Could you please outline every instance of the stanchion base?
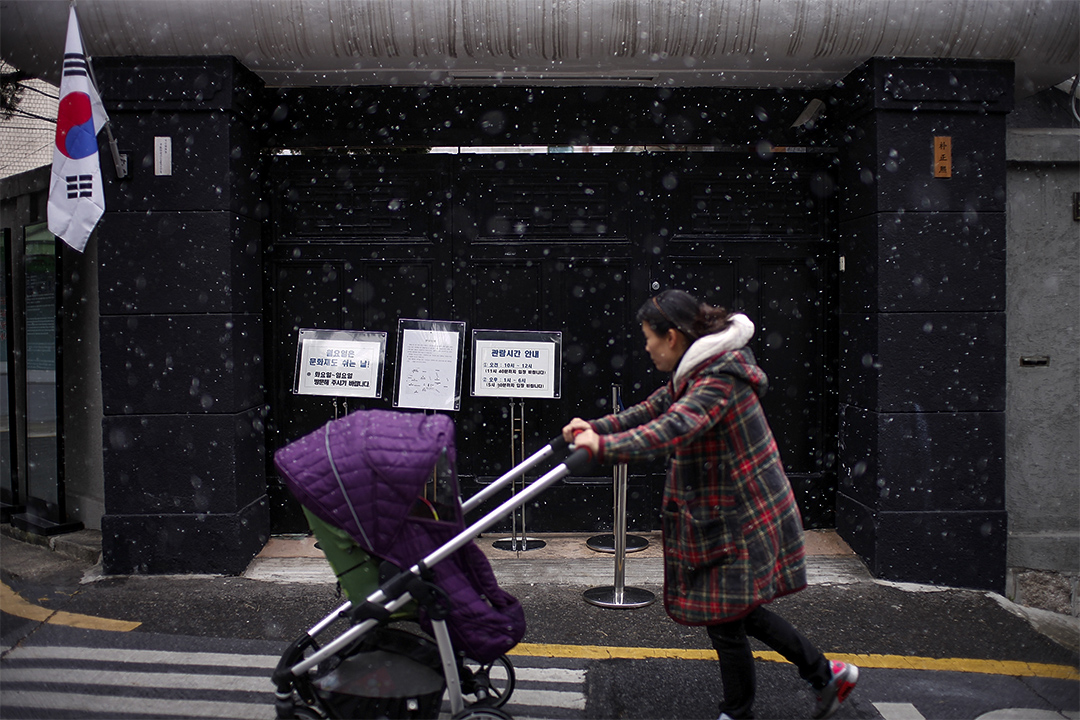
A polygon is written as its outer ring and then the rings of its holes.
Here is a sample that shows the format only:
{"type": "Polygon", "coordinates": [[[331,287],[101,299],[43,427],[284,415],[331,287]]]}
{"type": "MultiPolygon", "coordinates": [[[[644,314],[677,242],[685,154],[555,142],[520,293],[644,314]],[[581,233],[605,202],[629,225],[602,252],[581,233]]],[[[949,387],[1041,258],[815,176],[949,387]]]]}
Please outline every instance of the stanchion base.
{"type": "Polygon", "coordinates": [[[588,589],[583,594],[584,600],[593,605],[604,608],[639,608],[648,606],[655,601],[655,595],[651,592],[640,588],[630,587],[623,587],[621,597],[619,597],[614,586],[605,586],[588,589]]]}
{"type": "MultiPolygon", "coordinates": [[[[603,534],[591,537],[586,542],[587,547],[592,550],[605,553],[615,553],[615,538],[614,534],[603,534]]],[[[634,535],[626,535],[626,553],[637,552],[646,549],[649,545],[649,540],[643,537],[634,535]]]]}
{"type": "Polygon", "coordinates": [[[500,540],[494,541],[491,546],[496,549],[511,551],[524,551],[540,549],[546,546],[546,541],[533,538],[508,538],[500,540]]]}

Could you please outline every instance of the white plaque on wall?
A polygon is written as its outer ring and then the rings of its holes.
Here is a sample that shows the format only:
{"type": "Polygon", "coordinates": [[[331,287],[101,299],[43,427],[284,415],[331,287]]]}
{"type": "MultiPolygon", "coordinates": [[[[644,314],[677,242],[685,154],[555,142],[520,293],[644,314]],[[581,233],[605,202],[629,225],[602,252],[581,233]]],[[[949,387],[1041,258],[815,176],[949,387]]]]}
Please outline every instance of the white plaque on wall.
{"type": "Polygon", "coordinates": [[[399,321],[398,338],[398,356],[395,407],[440,410],[458,410],[460,406],[460,387],[465,327],[465,322],[449,321],[403,320],[399,321]]]}
{"type": "Polygon", "coordinates": [[[376,398],[381,397],[381,390],[386,343],[386,332],[300,329],[293,391],[298,394],[376,398]]]}
{"type": "Polygon", "coordinates": [[[561,390],[561,333],[555,332],[473,330],[473,376],[472,395],[478,397],[539,398],[548,399],[560,398],[561,390]]]}

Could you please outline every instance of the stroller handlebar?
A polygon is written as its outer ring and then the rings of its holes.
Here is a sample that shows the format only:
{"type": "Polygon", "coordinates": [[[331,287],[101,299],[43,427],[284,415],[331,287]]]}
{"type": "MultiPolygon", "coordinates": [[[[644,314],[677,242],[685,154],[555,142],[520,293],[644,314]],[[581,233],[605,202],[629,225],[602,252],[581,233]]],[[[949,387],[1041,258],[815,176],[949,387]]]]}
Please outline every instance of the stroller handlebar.
{"type": "Polygon", "coordinates": [[[521,477],[529,470],[538,465],[547,458],[564,453],[570,445],[560,434],[553,439],[544,447],[539,450],[530,457],[490,484],[463,504],[462,508],[463,512],[468,513],[481,505],[484,501],[493,496],[504,487],[521,477]]]}
{"type": "Polygon", "coordinates": [[[569,474],[575,474],[590,468],[594,463],[594,458],[592,452],[585,448],[578,448],[572,452],[564,462],[569,474]]]}

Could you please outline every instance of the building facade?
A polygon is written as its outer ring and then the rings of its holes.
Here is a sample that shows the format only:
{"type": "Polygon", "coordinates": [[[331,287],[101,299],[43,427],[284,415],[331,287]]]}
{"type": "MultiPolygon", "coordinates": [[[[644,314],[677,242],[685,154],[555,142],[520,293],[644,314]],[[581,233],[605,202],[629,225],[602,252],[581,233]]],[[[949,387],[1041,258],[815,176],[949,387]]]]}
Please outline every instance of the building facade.
{"type": "MultiPolygon", "coordinates": [[[[753,347],[772,381],[766,405],[808,527],[835,527],[880,578],[1013,592],[1076,579],[1076,512],[1039,506],[1040,496],[1076,501],[1076,376],[1076,278],[1031,261],[1076,267],[1075,225],[1068,199],[1077,188],[1077,124],[1060,107],[1038,116],[1028,93],[1017,70],[1026,56],[1001,50],[997,60],[944,57],[866,57],[833,82],[660,87],[568,81],[392,84],[284,82],[240,56],[96,54],[94,69],[128,173],[120,178],[103,153],[107,211],[85,255],[60,251],[63,495],[15,513],[30,525],[80,521],[102,529],[105,570],[112,573],[240,572],[273,533],[304,530],[297,507],[273,473],[275,448],[357,407],[392,407],[397,326],[405,318],[463,321],[469,329],[559,331],[563,342],[562,393],[557,400],[520,402],[527,419],[519,441],[537,447],[573,416],[608,412],[614,387],[631,403],[664,380],[648,366],[633,317],[638,306],[661,288],[680,287],[750,315],[759,326],[753,347]],[[387,383],[376,401],[294,394],[298,330],[305,328],[387,332],[387,383]],[[1029,431],[1047,388],[1061,401],[1029,431]],[[1044,230],[1033,231],[1032,192],[1035,187],[1044,230]]],[[[457,420],[463,487],[470,494],[511,465],[512,402],[472,397],[466,376],[457,420]]],[[[610,526],[610,478],[601,472],[565,482],[529,511],[529,529],[590,532],[610,526]]],[[[631,529],[657,528],[662,465],[631,469],[631,529]]],[[[33,195],[6,183],[5,225],[11,247],[32,215],[33,195]]],[[[1058,52],[1076,61],[1076,46],[1058,52]]]]}

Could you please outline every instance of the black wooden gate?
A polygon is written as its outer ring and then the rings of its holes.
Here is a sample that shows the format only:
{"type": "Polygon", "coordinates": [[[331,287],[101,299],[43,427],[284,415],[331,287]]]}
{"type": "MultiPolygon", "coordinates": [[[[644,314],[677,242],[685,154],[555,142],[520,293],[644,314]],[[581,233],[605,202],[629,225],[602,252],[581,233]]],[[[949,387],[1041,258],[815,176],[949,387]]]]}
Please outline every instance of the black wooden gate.
{"type": "MultiPolygon", "coordinates": [[[[360,405],[356,402],[291,394],[298,328],[378,330],[388,332],[387,376],[382,399],[363,406],[392,408],[397,318],[464,320],[471,329],[561,331],[564,358],[561,399],[524,402],[527,452],[545,443],[572,416],[592,417],[609,412],[614,385],[628,404],[641,399],[666,379],[650,365],[635,314],[640,304],[661,288],[682,287],[714,303],[746,311],[759,326],[753,346],[772,383],[764,403],[809,526],[831,526],[835,481],[831,462],[835,447],[831,327],[827,212],[815,188],[828,180],[821,156],[780,154],[765,158],[741,153],[467,154],[310,152],[276,155],[272,168],[273,220],[268,259],[269,451],[360,405]]],[[[457,424],[460,474],[466,496],[510,467],[510,402],[502,399],[472,398],[466,376],[457,424]]],[[[611,529],[610,469],[566,480],[528,510],[528,530],[592,532],[611,529]]],[[[657,528],[663,462],[630,468],[630,529],[657,528]]],[[[270,483],[274,532],[303,530],[298,509],[275,478],[270,483]]]]}

